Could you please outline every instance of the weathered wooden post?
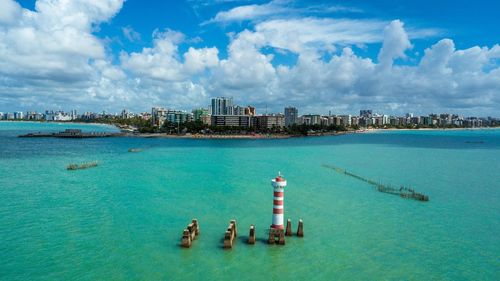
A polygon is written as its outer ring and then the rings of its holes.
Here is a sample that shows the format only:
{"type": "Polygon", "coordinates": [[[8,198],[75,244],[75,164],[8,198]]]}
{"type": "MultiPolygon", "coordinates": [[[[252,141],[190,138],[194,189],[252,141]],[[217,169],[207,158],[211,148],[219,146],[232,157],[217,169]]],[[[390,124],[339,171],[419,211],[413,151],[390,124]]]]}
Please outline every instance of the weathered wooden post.
{"type": "Polygon", "coordinates": [[[251,245],[255,244],[256,239],[255,236],[255,229],[254,225],[251,225],[250,228],[248,242],[248,244],[252,244],[251,245]]]}
{"type": "Polygon", "coordinates": [[[195,240],[196,238],[196,232],[194,223],[190,223],[189,225],[188,223],[187,229],[189,230],[191,241],[195,240]]]}
{"type": "Polygon", "coordinates": [[[231,231],[227,230],[225,233],[224,240],[224,248],[229,249],[231,249],[233,245],[232,240],[232,235],[231,231]]]}
{"type": "Polygon", "coordinates": [[[199,235],[200,232],[198,220],[196,219],[192,219],[192,223],[194,224],[195,228],[195,232],[196,236],[199,235]]]}
{"type": "Polygon", "coordinates": [[[229,222],[233,224],[234,235],[236,238],[237,234],[237,231],[236,220],[234,219],[229,222]]]}
{"type": "Polygon", "coordinates": [[[285,235],[288,236],[292,236],[291,221],[290,219],[287,219],[287,222],[285,235]]]}
{"type": "Polygon", "coordinates": [[[297,231],[297,235],[298,237],[302,237],[304,236],[303,229],[303,223],[302,219],[299,219],[299,222],[297,231]]]}
{"type": "Polygon", "coordinates": [[[185,229],[183,232],[183,234],[181,242],[181,246],[187,248],[189,248],[191,245],[191,238],[190,233],[188,229],[185,229]]]}

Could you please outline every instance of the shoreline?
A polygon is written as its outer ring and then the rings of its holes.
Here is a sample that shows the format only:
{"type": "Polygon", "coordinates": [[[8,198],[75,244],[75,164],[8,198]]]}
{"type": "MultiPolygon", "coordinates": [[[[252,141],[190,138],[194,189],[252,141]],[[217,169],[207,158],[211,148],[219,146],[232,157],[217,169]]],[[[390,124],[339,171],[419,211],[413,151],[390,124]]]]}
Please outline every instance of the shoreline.
{"type": "Polygon", "coordinates": [[[472,130],[470,131],[485,130],[496,130],[500,129],[500,127],[472,127],[470,128],[417,128],[412,128],[414,129],[406,128],[373,128],[356,130],[357,133],[373,133],[387,131],[465,131],[472,130]]]}
{"type": "Polygon", "coordinates": [[[246,139],[250,140],[269,139],[287,139],[292,138],[311,137],[332,136],[336,136],[343,135],[350,132],[332,132],[330,133],[322,133],[307,135],[300,135],[278,134],[251,134],[247,135],[241,134],[228,135],[208,134],[195,134],[177,135],[173,135],[162,133],[155,133],[133,134],[126,134],[122,137],[150,138],[167,138],[190,139],[246,139]]]}
{"type": "Polygon", "coordinates": [[[498,130],[500,127],[485,127],[463,128],[369,128],[353,130],[329,132],[323,132],[306,135],[296,134],[273,133],[267,134],[263,133],[245,134],[189,134],[181,135],[161,133],[138,133],[124,132],[122,127],[118,124],[100,123],[75,122],[65,121],[60,122],[56,121],[43,121],[21,120],[0,120],[0,122],[18,122],[55,124],[60,125],[70,124],[96,126],[115,128],[123,134],[115,137],[146,138],[161,138],[184,139],[234,139],[257,140],[290,139],[289,138],[315,137],[332,136],[339,136],[347,134],[364,134],[377,133],[387,131],[442,131],[491,130],[498,130]]]}

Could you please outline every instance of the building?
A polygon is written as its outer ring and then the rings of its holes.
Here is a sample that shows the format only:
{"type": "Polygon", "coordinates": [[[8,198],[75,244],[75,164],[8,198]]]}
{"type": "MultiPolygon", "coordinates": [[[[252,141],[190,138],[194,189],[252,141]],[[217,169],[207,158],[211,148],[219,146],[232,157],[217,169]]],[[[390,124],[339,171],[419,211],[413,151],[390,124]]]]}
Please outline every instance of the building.
{"type": "Polygon", "coordinates": [[[347,127],[351,126],[351,115],[342,115],[341,117],[340,115],[341,121],[341,125],[345,127],[347,127]]]}
{"type": "Polygon", "coordinates": [[[197,108],[199,109],[194,109],[192,110],[193,118],[194,121],[202,121],[202,116],[208,116],[209,114],[209,110],[205,108],[197,108]]]}
{"type": "Polygon", "coordinates": [[[165,121],[169,122],[170,123],[182,123],[189,122],[193,121],[193,115],[194,114],[183,111],[173,110],[168,110],[166,113],[166,117],[165,121]]]}
{"type": "Polygon", "coordinates": [[[368,110],[367,109],[363,110],[360,110],[360,116],[363,117],[368,118],[372,117],[372,110],[368,110]]]}
{"type": "Polygon", "coordinates": [[[321,123],[321,115],[313,114],[307,114],[309,115],[305,115],[301,116],[298,123],[306,125],[320,125],[321,123]]]}
{"type": "Polygon", "coordinates": [[[127,109],[123,109],[121,113],[121,117],[122,119],[126,119],[130,118],[131,115],[127,109]]]}
{"type": "Polygon", "coordinates": [[[359,124],[359,118],[355,116],[352,116],[351,119],[351,126],[358,126],[359,124]]]}
{"type": "Polygon", "coordinates": [[[233,115],[246,115],[245,112],[245,110],[246,108],[239,106],[233,106],[233,115]]]}
{"type": "Polygon", "coordinates": [[[217,97],[216,98],[212,98],[211,103],[211,115],[234,115],[234,111],[233,98],[217,97]]]}
{"type": "Polygon", "coordinates": [[[295,107],[286,107],[284,108],[285,122],[285,126],[288,127],[292,125],[297,123],[298,113],[298,109],[295,107]]]}
{"type": "Polygon", "coordinates": [[[23,112],[15,112],[14,115],[14,119],[23,119],[24,117],[24,116],[23,112]]]}
{"type": "Polygon", "coordinates": [[[165,121],[166,119],[167,110],[161,107],[154,107],[152,108],[151,117],[151,121],[153,126],[161,127],[165,121]]]}
{"type": "Polygon", "coordinates": [[[248,128],[252,126],[252,116],[246,115],[212,115],[211,118],[211,125],[214,126],[236,127],[241,127],[248,128]]]}
{"type": "Polygon", "coordinates": [[[247,115],[254,116],[256,115],[256,111],[255,107],[249,106],[248,105],[245,109],[245,110],[244,114],[247,115]]]}
{"type": "Polygon", "coordinates": [[[279,129],[284,127],[285,125],[285,119],[284,115],[280,114],[267,114],[269,115],[265,115],[257,116],[257,125],[259,129],[272,129],[274,128],[279,129]]]}

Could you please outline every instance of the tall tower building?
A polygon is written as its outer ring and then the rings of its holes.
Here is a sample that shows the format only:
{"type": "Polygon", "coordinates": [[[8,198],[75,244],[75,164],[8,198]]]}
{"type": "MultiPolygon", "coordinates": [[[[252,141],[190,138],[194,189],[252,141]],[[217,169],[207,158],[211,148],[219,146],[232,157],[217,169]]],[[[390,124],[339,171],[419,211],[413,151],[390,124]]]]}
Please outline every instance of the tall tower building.
{"type": "Polygon", "coordinates": [[[298,113],[298,109],[295,107],[285,107],[284,111],[285,117],[285,126],[288,127],[296,123],[297,123],[298,113]]]}
{"type": "Polygon", "coordinates": [[[217,97],[216,98],[212,98],[211,103],[211,115],[216,115],[214,116],[221,115],[234,115],[234,111],[233,98],[217,97]]]}

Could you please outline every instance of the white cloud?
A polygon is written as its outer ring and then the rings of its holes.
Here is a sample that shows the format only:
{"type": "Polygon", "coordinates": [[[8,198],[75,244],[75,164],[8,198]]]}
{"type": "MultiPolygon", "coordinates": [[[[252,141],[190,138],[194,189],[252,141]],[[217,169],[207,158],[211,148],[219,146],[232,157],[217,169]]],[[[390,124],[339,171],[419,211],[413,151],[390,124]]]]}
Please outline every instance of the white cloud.
{"type": "Polygon", "coordinates": [[[349,19],[313,18],[308,17],[299,19],[283,19],[266,21],[256,25],[255,30],[266,38],[266,42],[271,46],[279,48],[286,49],[299,53],[309,48],[331,50],[336,45],[351,45],[361,43],[372,43],[382,41],[381,31],[385,25],[385,22],[374,20],[353,20],[349,19]]]}
{"type": "Polygon", "coordinates": [[[203,71],[207,68],[213,67],[218,64],[218,52],[217,48],[208,48],[196,49],[191,47],[184,55],[185,63],[182,62],[178,51],[178,44],[185,40],[184,34],[170,30],[164,32],[154,31],[153,48],[145,48],[139,53],[136,52],[129,54],[122,52],[120,59],[122,66],[131,72],[144,78],[160,80],[170,82],[177,82],[190,79],[190,75],[203,71]]]}
{"type": "Polygon", "coordinates": [[[128,26],[126,27],[122,27],[122,31],[125,38],[131,42],[139,42],[141,41],[141,37],[140,33],[136,32],[132,27],[128,26]]]}
{"type": "Polygon", "coordinates": [[[0,0],[0,24],[9,24],[14,23],[17,18],[21,15],[22,10],[19,4],[16,2],[12,0],[0,0]]]}
{"type": "Polygon", "coordinates": [[[202,24],[218,22],[224,23],[225,22],[252,20],[264,17],[290,12],[292,11],[291,8],[287,7],[283,5],[290,1],[275,0],[268,3],[259,5],[255,4],[235,7],[227,11],[223,11],[216,14],[214,18],[202,24]]]}
{"type": "Polygon", "coordinates": [[[384,39],[382,47],[378,56],[379,62],[382,67],[390,67],[392,64],[394,59],[406,57],[405,52],[408,49],[412,47],[407,35],[403,27],[403,23],[398,20],[394,20],[385,28],[384,33],[384,39]]]}
{"type": "MultiPolygon", "coordinates": [[[[114,63],[103,42],[94,32],[100,23],[110,19],[121,9],[122,0],[93,1],[37,0],[35,12],[24,9],[11,0],[0,0],[0,105],[14,109],[19,107],[37,109],[74,106],[96,110],[128,107],[134,110],[147,110],[155,104],[184,109],[206,105],[210,96],[231,95],[241,104],[255,104],[261,111],[266,106],[272,111],[281,111],[283,106],[290,104],[298,106],[302,112],[356,112],[359,108],[368,106],[381,111],[415,111],[425,113],[432,111],[456,111],[470,113],[498,114],[500,106],[500,46],[473,46],[466,49],[457,49],[452,39],[444,39],[427,48],[419,61],[407,52],[412,46],[410,39],[434,33],[413,28],[408,31],[400,20],[389,22],[370,19],[343,19],[304,17],[262,19],[251,28],[234,32],[227,47],[227,57],[221,57],[217,48],[209,46],[194,48],[191,44],[201,44],[199,39],[189,39],[182,33],[170,30],[154,31],[152,45],[137,52],[121,52],[118,63],[114,63]],[[373,47],[372,43],[383,43],[377,61],[360,55],[353,46],[373,47]],[[274,54],[282,56],[293,55],[298,61],[284,65],[278,65],[274,54]],[[403,64],[393,62],[399,59],[406,59],[403,64]]],[[[127,33],[134,39],[132,29],[127,33]]]]}

